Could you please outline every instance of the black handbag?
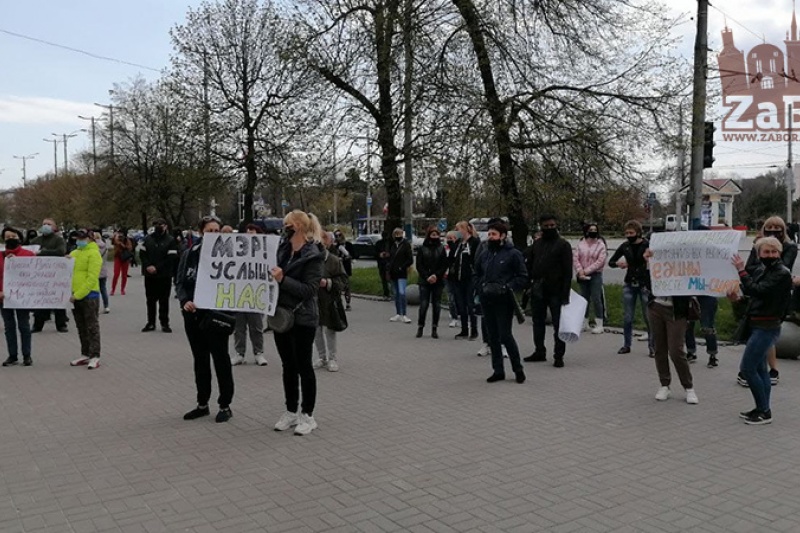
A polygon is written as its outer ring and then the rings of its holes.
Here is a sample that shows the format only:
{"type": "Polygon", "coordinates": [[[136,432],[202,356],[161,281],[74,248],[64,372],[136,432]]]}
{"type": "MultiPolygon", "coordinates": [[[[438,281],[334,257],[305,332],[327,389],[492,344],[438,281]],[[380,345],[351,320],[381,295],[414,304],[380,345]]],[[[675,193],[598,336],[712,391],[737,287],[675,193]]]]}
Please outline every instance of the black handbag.
{"type": "Polygon", "coordinates": [[[701,310],[700,306],[699,301],[696,297],[690,297],[688,302],[687,317],[687,321],[699,321],[701,316],[701,310]]]}
{"type": "Polygon", "coordinates": [[[332,302],[332,306],[334,311],[332,315],[332,326],[329,328],[333,331],[340,332],[346,330],[348,327],[348,322],[345,309],[340,297],[335,297],[332,302]]]}
{"type": "Polygon", "coordinates": [[[502,283],[496,282],[484,282],[481,288],[481,296],[492,298],[496,298],[505,296],[509,293],[509,289],[507,285],[502,283]]]}
{"type": "Polygon", "coordinates": [[[235,315],[216,310],[203,310],[198,318],[199,320],[198,326],[202,330],[215,335],[232,335],[235,329],[236,319],[235,315]]]}
{"type": "Polygon", "coordinates": [[[267,316],[267,324],[269,329],[278,333],[284,333],[290,330],[294,326],[295,316],[295,311],[304,303],[300,301],[294,308],[290,308],[278,305],[275,309],[275,313],[271,316],[267,316]]]}

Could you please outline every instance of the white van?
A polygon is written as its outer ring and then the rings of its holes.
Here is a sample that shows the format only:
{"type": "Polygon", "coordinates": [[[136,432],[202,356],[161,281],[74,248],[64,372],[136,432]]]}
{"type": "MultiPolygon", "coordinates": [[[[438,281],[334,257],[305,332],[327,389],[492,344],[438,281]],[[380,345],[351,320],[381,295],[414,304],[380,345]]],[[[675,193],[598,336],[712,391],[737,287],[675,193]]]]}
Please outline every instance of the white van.
{"type": "Polygon", "coordinates": [[[676,231],[680,229],[680,231],[688,231],[688,222],[685,218],[680,221],[680,228],[678,225],[679,216],[675,214],[671,214],[666,216],[665,223],[665,231],[676,231]]]}

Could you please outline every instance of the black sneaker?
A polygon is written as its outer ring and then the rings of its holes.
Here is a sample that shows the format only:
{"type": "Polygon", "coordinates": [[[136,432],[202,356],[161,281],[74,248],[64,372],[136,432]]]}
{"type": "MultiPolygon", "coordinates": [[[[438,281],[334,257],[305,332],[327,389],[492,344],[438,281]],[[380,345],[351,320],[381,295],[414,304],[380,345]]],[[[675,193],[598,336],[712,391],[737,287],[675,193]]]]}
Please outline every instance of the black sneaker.
{"type": "Polygon", "coordinates": [[[696,363],[696,362],[698,358],[696,354],[694,353],[687,353],[686,355],[687,361],[691,364],[696,363]]]}
{"type": "Polygon", "coordinates": [[[527,357],[523,358],[523,361],[528,362],[543,362],[547,361],[546,354],[547,353],[535,352],[534,353],[527,357]]]}
{"type": "Polygon", "coordinates": [[[750,425],[761,425],[770,424],[772,421],[772,416],[770,411],[764,412],[759,411],[755,411],[748,416],[744,419],[744,423],[750,425]]]}
{"type": "Polygon", "coordinates": [[[505,375],[503,374],[493,374],[486,380],[488,383],[492,383],[505,380],[505,375]]]}
{"type": "Polygon", "coordinates": [[[631,351],[630,347],[624,346],[618,350],[617,354],[627,354],[631,352],[631,351]]]}
{"type": "Polygon", "coordinates": [[[233,417],[230,407],[222,408],[217,414],[215,420],[218,423],[226,422],[233,417]]]}
{"type": "Polygon", "coordinates": [[[526,378],[524,371],[520,369],[520,370],[515,371],[515,379],[517,383],[521,384],[525,382],[526,378]]]}
{"type": "Polygon", "coordinates": [[[563,357],[555,357],[553,366],[556,368],[563,368],[564,366],[564,362],[563,357]]]}
{"type": "Polygon", "coordinates": [[[23,366],[32,366],[32,360],[30,356],[25,357],[24,355],[23,360],[23,366]]]}
{"type": "Polygon", "coordinates": [[[59,326],[61,327],[57,327],[57,332],[62,333],[68,333],[69,331],[68,327],[66,326],[59,326]]]}
{"type": "Polygon", "coordinates": [[[141,331],[143,332],[147,332],[154,331],[156,328],[154,324],[147,323],[145,326],[141,331]]]}
{"type": "Polygon", "coordinates": [[[458,334],[455,335],[455,339],[458,340],[466,340],[469,336],[468,332],[463,331],[458,334]]]}
{"type": "Polygon", "coordinates": [[[186,413],[183,418],[185,420],[192,420],[209,415],[210,411],[208,406],[202,407],[199,406],[194,409],[186,413]]]}
{"type": "Polygon", "coordinates": [[[770,369],[769,372],[770,379],[771,381],[771,385],[776,386],[779,382],[779,372],[775,369],[770,369]]]}
{"type": "Polygon", "coordinates": [[[649,355],[648,353],[649,358],[655,358],[655,351],[651,349],[650,351],[649,349],[649,355]]]}
{"type": "Polygon", "coordinates": [[[15,358],[8,357],[2,364],[3,367],[14,366],[18,364],[18,360],[15,358]]]}
{"type": "Polygon", "coordinates": [[[479,335],[477,331],[475,330],[471,332],[471,333],[469,336],[469,340],[472,341],[478,338],[479,335]]]}
{"type": "Polygon", "coordinates": [[[718,365],[718,360],[716,356],[717,355],[711,355],[710,354],[709,359],[707,366],[709,368],[716,368],[718,365]]]}
{"type": "Polygon", "coordinates": [[[758,409],[752,409],[752,410],[739,413],[739,417],[743,419],[746,419],[751,416],[758,412],[758,409]]]}
{"type": "Polygon", "coordinates": [[[737,382],[740,386],[745,387],[749,387],[749,385],[747,381],[743,375],[740,371],[737,376],[737,382]]]}
{"type": "Polygon", "coordinates": [[[173,332],[170,326],[168,325],[162,325],[161,330],[165,333],[171,333],[173,332]]]}

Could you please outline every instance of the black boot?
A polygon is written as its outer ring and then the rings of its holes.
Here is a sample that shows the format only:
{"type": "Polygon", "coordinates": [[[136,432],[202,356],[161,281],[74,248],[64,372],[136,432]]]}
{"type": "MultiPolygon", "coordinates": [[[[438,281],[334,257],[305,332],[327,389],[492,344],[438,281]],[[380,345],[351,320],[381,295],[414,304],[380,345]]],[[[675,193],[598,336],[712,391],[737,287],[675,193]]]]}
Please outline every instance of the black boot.
{"type": "Polygon", "coordinates": [[[462,329],[460,333],[455,336],[455,339],[459,340],[463,340],[468,338],[469,337],[469,333],[468,329],[462,329]]]}
{"type": "Polygon", "coordinates": [[[416,338],[421,338],[423,335],[423,329],[425,329],[421,326],[419,326],[417,330],[416,338]]]}
{"type": "Polygon", "coordinates": [[[479,334],[477,328],[478,327],[472,327],[471,330],[471,332],[469,336],[469,340],[474,340],[478,338],[479,334]]]}
{"type": "Polygon", "coordinates": [[[432,330],[431,337],[435,339],[438,339],[437,327],[433,325],[432,330]]]}

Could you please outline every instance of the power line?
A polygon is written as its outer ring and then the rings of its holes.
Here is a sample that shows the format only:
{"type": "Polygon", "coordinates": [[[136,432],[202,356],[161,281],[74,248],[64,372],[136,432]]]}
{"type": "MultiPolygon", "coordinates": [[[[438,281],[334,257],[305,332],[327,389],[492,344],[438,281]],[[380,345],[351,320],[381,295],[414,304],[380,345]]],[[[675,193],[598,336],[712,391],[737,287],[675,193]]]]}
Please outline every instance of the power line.
{"type": "Polygon", "coordinates": [[[126,61],[111,57],[99,55],[94,53],[65,45],[60,44],[30,36],[14,32],[0,28],[0,32],[11,36],[32,41],[54,47],[82,54],[93,58],[122,64],[160,73],[161,70],[148,66],[126,61]]]}
{"type": "Polygon", "coordinates": [[[725,17],[730,20],[737,24],[746,31],[752,34],[761,41],[765,41],[765,37],[762,32],[761,36],[746,26],[723,11],[714,5],[708,4],[711,8],[717,11],[725,17]]]}

